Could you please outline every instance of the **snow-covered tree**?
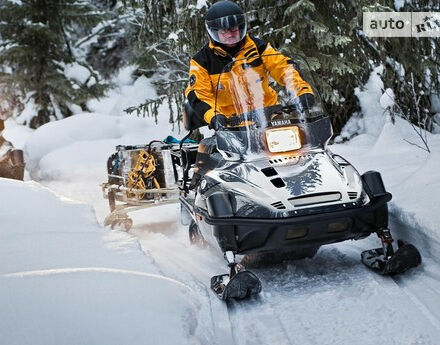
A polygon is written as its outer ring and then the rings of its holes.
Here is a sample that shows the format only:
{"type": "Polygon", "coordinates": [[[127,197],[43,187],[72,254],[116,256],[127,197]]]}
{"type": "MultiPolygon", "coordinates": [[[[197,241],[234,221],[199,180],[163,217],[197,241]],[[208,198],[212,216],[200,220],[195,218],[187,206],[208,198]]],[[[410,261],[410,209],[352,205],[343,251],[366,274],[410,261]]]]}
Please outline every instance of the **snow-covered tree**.
{"type": "MultiPolygon", "coordinates": [[[[366,53],[375,64],[381,64],[385,67],[382,78],[385,88],[391,88],[395,94],[395,100],[400,112],[406,119],[424,129],[432,130],[434,113],[431,112],[431,95],[437,95],[440,91],[440,57],[439,53],[440,43],[440,38],[371,38],[366,36],[358,26],[356,33],[363,40],[366,53]]],[[[431,12],[440,11],[440,3],[429,0],[416,0],[409,2],[403,2],[396,8],[398,2],[386,1],[381,4],[370,5],[368,1],[361,1],[362,11],[393,11],[397,10],[407,12],[413,11],[418,12],[431,12]]]]}
{"type": "Polygon", "coordinates": [[[70,115],[75,106],[85,109],[87,99],[100,96],[104,89],[105,85],[99,83],[97,74],[83,61],[75,56],[73,40],[78,39],[78,32],[83,32],[91,28],[99,22],[103,17],[102,13],[85,0],[17,0],[3,3],[0,13],[0,34],[1,38],[0,59],[0,88],[6,91],[7,98],[0,102],[3,110],[10,116],[22,115],[21,120],[28,123],[31,127],[35,128],[53,119],[58,119],[70,115]]]}
{"type": "MultiPolygon", "coordinates": [[[[404,7],[394,8],[399,3],[392,0],[378,2],[367,0],[342,0],[335,2],[323,0],[237,0],[247,14],[249,33],[266,40],[287,54],[299,54],[306,57],[314,74],[316,84],[322,95],[327,111],[331,114],[336,131],[340,130],[351,115],[360,109],[355,89],[364,85],[376,65],[385,66],[383,77],[385,86],[395,89],[397,101],[402,102],[402,109],[418,115],[414,107],[412,91],[425,93],[419,103],[423,112],[429,111],[429,93],[437,93],[440,64],[438,51],[440,39],[424,38],[368,38],[362,30],[362,13],[366,11],[435,11],[440,6],[429,0],[417,0],[402,3],[404,7]],[[410,74],[415,83],[411,85],[410,74]]],[[[155,76],[160,98],[129,110],[154,110],[162,99],[173,100],[177,105],[181,103],[187,80],[187,68],[190,57],[208,40],[204,27],[204,14],[214,1],[194,0],[133,0],[129,3],[137,9],[134,22],[139,33],[136,45],[133,49],[141,73],[155,76]]],[[[171,114],[170,121],[176,120],[171,114]]]]}
{"type": "Polygon", "coordinates": [[[157,87],[159,98],[129,109],[128,112],[147,113],[157,116],[157,108],[164,100],[168,101],[170,112],[170,123],[180,122],[184,98],[183,91],[188,81],[188,70],[190,57],[202,46],[206,37],[203,18],[209,3],[202,0],[165,0],[161,1],[153,0],[133,0],[128,7],[134,13],[133,20],[138,32],[136,44],[132,47],[135,54],[135,61],[139,68],[138,72],[153,77],[153,82],[157,87]]]}
{"type": "Polygon", "coordinates": [[[365,67],[363,58],[356,57],[356,40],[353,36],[353,25],[357,15],[356,8],[352,1],[343,1],[331,2],[323,0],[301,0],[292,2],[287,0],[258,0],[248,2],[246,7],[250,24],[250,32],[270,42],[288,55],[298,54],[306,58],[314,74],[314,78],[322,96],[327,109],[333,116],[334,123],[338,128],[347,120],[350,113],[346,108],[356,109],[356,100],[353,89],[361,83],[360,78],[365,67]]]}
{"type": "Polygon", "coordinates": [[[115,0],[91,0],[100,10],[105,11],[108,15],[108,19],[99,23],[91,32],[85,34],[83,38],[77,41],[75,47],[85,50],[86,59],[88,63],[104,77],[109,78],[115,74],[122,66],[132,63],[134,59],[134,50],[130,42],[137,42],[136,30],[136,26],[132,25],[133,19],[133,12],[115,0]]]}

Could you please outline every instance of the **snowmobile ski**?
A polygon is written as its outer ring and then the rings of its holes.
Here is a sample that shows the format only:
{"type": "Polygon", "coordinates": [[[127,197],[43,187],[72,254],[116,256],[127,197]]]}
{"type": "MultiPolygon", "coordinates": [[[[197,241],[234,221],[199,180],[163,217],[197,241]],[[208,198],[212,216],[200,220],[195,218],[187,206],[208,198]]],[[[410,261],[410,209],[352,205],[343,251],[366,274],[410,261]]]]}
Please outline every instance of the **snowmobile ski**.
{"type": "Polygon", "coordinates": [[[398,243],[398,250],[390,255],[385,254],[384,248],[378,248],[362,252],[361,256],[363,264],[383,275],[393,275],[402,273],[421,264],[421,255],[415,246],[399,240],[398,243]]]}
{"type": "Polygon", "coordinates": [[[220,275],[211,277],[211,288],[216,295],[222,300],[227,300],[232,298],[237,299],[244,299],[257,294],[261,292],[262,288],[261,282],[256,275],[249,271],[243,270],[235,274],[229,281],[225,282],[230,276],[227,274],[220,275]]]}

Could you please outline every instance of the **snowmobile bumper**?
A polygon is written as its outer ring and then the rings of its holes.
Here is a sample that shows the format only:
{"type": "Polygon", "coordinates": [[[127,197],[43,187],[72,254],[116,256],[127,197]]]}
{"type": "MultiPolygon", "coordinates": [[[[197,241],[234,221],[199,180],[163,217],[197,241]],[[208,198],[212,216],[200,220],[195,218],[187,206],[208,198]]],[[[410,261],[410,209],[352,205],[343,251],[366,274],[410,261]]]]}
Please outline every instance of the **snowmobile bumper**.
{"type": "Polygon", "coordinates": [[[217,240],[223,252],[230,250],[240,254],[267,252],[278,250],[293,250],[297,248],[313,247],[342,241],[350,239],[358,239],[366,237],[377,230],[388,226],[388,212],[387,203],[392,197],[390,193],[386,193],[373,199],[368,204],[348,209],[296,216],[284,218],[249,218],[210,216],[206,210],[195,208],[195,215],[198,220],[211,225],[213,233],[217,240]]]}

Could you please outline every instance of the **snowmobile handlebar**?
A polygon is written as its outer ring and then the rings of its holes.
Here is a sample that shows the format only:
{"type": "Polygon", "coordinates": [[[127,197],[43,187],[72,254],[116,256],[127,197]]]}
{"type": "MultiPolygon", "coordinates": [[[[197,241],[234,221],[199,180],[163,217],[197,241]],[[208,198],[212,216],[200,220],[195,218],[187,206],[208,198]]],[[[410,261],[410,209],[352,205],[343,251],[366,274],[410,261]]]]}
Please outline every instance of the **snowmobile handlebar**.
{"type": "Polygon", "coordinates": [[[262,127],[264,124],[263,122],[269,121],[271,116],[275,113],[282,113],[284,108],[280,105],[273,105],[275,106],[264,107],[266,108],[258,109],[254,110],[230,117],[227,120],[227,125],[231,127],[235,127],[243,123],[247,122],[251,122],[255,123],[258,127],[262,127]]]}
{"type": "Polygon", "coordinates": [[[290,120],[299,119],[303,120],[299,122],[307,122],[312,119],[316,120],[325,116],[325,113],[321,111],[313,112],[308,109],[304,110],[308,115],[305,117],[299,115],[297,105],[275,105],[259,109],[258,109],[247,112],[227,118],[226,124],[229,126],[225,128],[227,130],[238,126],[243,123],[251,122],[258,127],[263,127],[267,126],[270,121],[272,121],[279,116],[288,116],[290,120]]]}

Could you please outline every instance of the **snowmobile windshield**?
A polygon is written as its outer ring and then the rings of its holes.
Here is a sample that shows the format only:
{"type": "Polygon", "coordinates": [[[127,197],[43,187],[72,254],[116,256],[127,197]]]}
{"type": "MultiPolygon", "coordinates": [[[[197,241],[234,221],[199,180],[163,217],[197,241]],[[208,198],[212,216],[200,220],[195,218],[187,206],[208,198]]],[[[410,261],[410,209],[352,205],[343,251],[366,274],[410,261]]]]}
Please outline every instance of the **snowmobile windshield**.
{"type": "Polygon", "coordinates": [[[323,110],[319,93],[314,86],[309,67],[303,58],[296,56],[290,59],[280,54],[262,55],[234,61],[225,67],[224,71],[220,74],[216,88],[215,112],[222,114],[229,114],[226,126],[220,126],[216,136],[218,150],[222,152],[224,156],[234,160],[238,159],[253,160],[269,157],[275,159],[303,154],[308,151],[324,149],[332,134],[330,121],[323,110]],[[279,62],[274,66],[273,61],[279,62]]]}

